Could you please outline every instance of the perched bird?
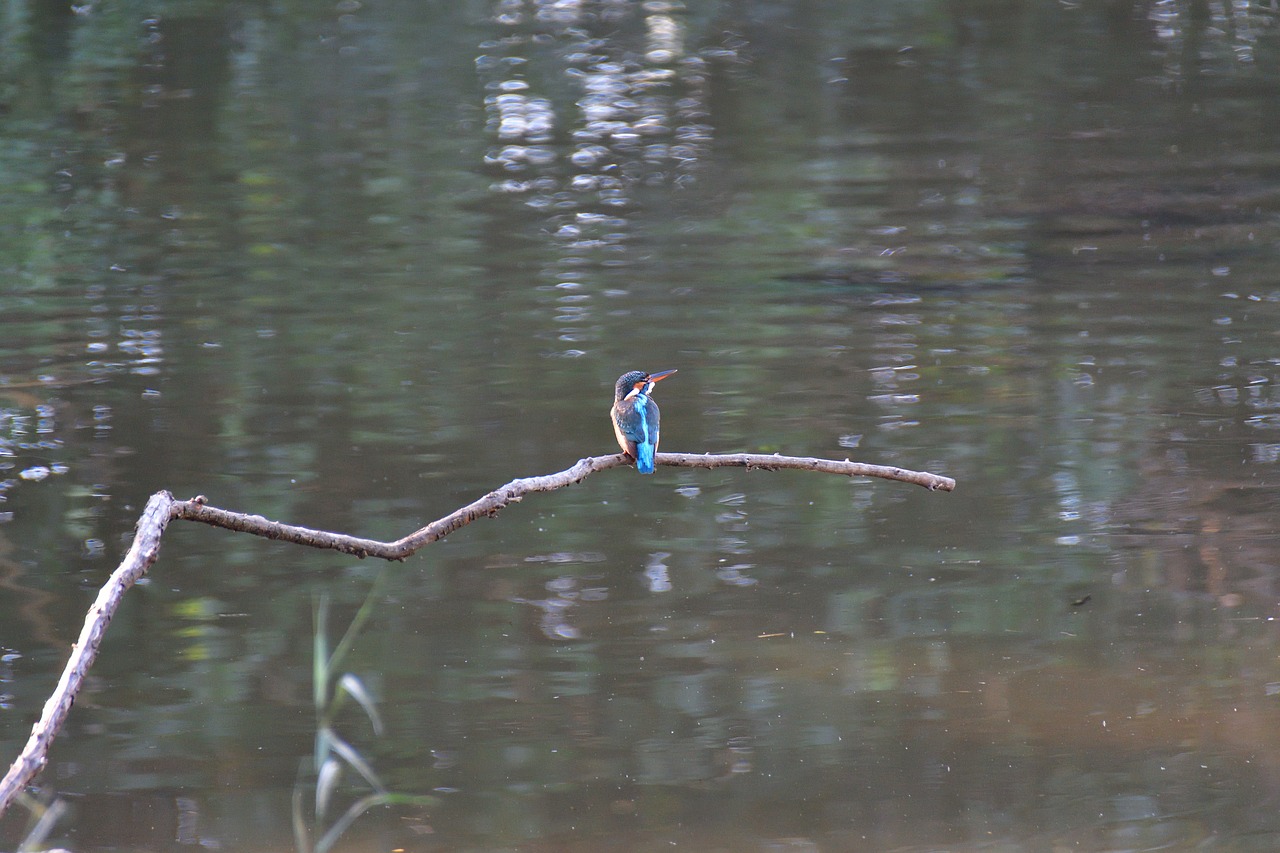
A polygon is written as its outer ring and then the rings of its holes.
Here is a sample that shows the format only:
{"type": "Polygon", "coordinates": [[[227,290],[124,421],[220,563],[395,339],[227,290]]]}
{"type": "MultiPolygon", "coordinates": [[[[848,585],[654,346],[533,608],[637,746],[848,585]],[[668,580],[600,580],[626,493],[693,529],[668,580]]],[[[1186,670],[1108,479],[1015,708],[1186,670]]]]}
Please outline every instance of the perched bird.
{"type": "Polygon", "coordinates": [[[639,474],[650,474],[654,472],[654,456],[658,448],[660,414],[658,406],[650,395],[655,383],[678,371],[671,369],[652,374],[641,371],[631,371],[621,376],[616,383],[614,402],[610,411],[616,438],[622,450],[634,460],[639,474]]]}

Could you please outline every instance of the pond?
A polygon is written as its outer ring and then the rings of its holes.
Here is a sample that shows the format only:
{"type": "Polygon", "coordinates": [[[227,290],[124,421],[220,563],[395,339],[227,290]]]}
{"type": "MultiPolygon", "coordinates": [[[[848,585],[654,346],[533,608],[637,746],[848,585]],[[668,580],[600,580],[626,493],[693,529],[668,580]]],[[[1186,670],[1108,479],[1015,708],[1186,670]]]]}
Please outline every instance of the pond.
{"type": "Polygon", "coordinates": [[[0,747],[13,760],[51,692],[96,592],[124,555],[147,497],[159,490],[282,521],[389,541],[510,482],[617,451],[606,412],[623,371],[679,369],[659,386],[663,451],[778,453],[894,465],[956,478],[956,492],[800,471],[617,468],[511,506],[396,564],[357,559],[174,521],[150,575],[129,592],[43,773],[0,821],[0,847],[29,841],[78,850],[231,850],[1272,850],[1280,846],[1280,471],[1280,17],[1268,2],[974,3],[342,0],[336,4],[94,3],[73,9],[7,2],[0,101],[0,747]],[[322,663],[354,623],[341,659],[322,663]]]}

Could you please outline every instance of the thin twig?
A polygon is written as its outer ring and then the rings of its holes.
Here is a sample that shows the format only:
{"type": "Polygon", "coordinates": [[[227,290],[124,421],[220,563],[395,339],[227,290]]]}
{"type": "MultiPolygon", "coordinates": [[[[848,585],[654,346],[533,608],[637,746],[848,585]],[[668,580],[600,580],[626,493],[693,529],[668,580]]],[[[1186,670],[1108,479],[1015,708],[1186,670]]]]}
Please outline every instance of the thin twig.
{"type": "Polygon", "coordinates": [[[936,491],[954,491],[955,479],[939,475],[894,467],[808,457],[755,454],[695,454],[663,453],[657,455],[657,463],[678,467],[711,468],[732,466],[766,470],[796,469],[850,476],[873,477],[911,483],[936,491]]]}
{"type": "MultiPolygon", "coordinates": [[[[171,519],[179,518],[301,545],[399,561],[481,517],[492,517],[509,504],[520,501],[526,494],[551,491],[581,482],[590,474],[630,464],[630,458],[622,454],[582,458],[574,466],[557,473],[514,480],[399,540],[384,542],[276,522],[257,515],[249,515],[209,506],[203,496],[181,501],[165,490],[152,495],[139,520],[133,546],[98,595],[53,695],[49,698],[26,746],[0,782],[0,816],[15,797],[45,765],[49,748],[61,728],[97,652],[108,625],[126,592],[157,559],[162,535],[171,519]]],[[[658,453],[655,460],[657,465],[696,468],[740,467],[765,470],[797,469],[849,476],[875,477],[917,484],[932,490],[953,491],[955,480],[926,472],[838,460],[758,454],[702,454],[658,453]]]]}

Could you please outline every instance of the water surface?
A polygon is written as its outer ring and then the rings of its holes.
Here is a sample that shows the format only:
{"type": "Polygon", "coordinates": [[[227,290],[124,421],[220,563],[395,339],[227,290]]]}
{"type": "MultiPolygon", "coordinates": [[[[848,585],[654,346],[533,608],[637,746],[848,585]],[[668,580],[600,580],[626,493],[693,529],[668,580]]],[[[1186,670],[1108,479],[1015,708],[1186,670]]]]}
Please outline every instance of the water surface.
{"type": "MultiPolygon", "coordinates": [[[[349,769],[325,817],[314,819],[313,639],[322,609],[333,644],[373,589],[373,612],[344,664],[379,702],[381,735],[352,702],[333,722],[389,789],[429,799],[372,810],[342,835],[335,850],[591,850],[1274,849],[1280,777],[1275,518],[1280,454],[1280,168],[1276,15],[1262,4],[734,4],[345,2],[321,9],[191,3],[180,10],[95,6],[64,16],[16,6],[0,69],[0,219],[0,745],[15,756],[53,685],[92,596],[124,553],[140,508],[157,488],[300,524],[394,539],[516,477],[552,472],[612,449],[608,395],[623,370],[680,368],[660,389],[664,450],[783,452],[898,465],[956,477],[956,493],[794,472],[615,470],[514,505],[391,567],[175,523],[147,582],[131,592],[33,795],[69,806],[48,839],[70,849],[292,849],[295,789],[313,840],[370,787],[349,769]]],[[[16,805],[0,825],[6,847],[23,838],[30,810],[16,805]]]]}

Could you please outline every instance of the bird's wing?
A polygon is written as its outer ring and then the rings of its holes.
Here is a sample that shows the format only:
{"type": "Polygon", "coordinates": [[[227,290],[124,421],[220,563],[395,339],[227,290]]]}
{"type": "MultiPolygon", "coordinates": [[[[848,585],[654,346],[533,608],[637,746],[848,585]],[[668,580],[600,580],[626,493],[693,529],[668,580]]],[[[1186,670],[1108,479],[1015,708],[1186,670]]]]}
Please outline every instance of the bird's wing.
{"type": "Polygon", "coordinates": [[[610,413],[616,440],[622,450],[634,458],[636,454],[636,441],[629,436],[629,430],[625,428],[626,417],[624,413],[619,407],[615,406],[610,413]]]}
{"type": "Polygon", "coordinates": [[[645,408],[640,398],[635,398],[618,405],[615,410],[616,414],[614,419],[617,430],[630,441],[639,443],[645,441],[648,427],[645,408]]]}

